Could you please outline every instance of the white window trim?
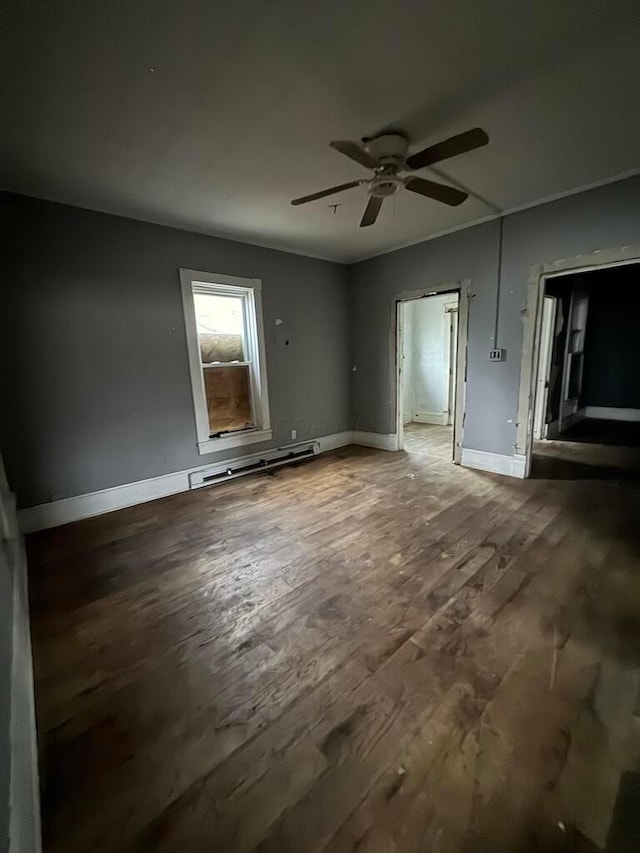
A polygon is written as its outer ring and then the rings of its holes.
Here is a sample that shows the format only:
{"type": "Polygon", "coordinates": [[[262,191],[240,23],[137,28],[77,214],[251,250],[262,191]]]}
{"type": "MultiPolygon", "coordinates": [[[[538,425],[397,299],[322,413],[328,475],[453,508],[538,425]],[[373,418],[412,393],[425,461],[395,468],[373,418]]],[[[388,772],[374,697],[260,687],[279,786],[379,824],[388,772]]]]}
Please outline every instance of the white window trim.
{"type": "Polygon", "coordinates": [[[183,306],[196,425],[198,451],[202,455],[269,440],[273,437],[270,420],[261,292],[262,285],[261,280],[205,272],[188,269],[180,269],[180,276],[183,306]],[[246,319],[248,324],[247,344],[251,349],[251,360],[256,367],[252,372],[252,410],[256,420],[256,427],[226,435],[211,438],[198,339],[193,293],[193,283],[222,285],[227,293],[233,293],[232,288],[247,301],[246,319]]]}

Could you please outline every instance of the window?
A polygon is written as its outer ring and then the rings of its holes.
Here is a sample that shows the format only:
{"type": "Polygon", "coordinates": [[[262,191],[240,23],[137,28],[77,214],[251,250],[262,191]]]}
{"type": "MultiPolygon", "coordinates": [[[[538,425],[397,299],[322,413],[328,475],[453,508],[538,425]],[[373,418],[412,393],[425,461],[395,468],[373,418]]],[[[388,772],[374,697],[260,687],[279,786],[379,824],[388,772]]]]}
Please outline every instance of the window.
{"type": "Polygon", "coordinates": [[[261,303],[261,281],[182,269],[180,273],[199,452],[204,454],[270,439],[273,435],[270,426],[261,303]]]}

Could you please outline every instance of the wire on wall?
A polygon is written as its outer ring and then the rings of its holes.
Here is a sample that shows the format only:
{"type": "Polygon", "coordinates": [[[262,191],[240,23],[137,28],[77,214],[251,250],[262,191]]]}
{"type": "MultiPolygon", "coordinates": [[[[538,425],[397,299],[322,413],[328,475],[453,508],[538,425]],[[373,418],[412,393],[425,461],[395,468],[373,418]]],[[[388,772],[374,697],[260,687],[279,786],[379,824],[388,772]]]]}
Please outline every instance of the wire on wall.
{"type": "Polygon", "coordinates": [[[499,232],[498,243],[497,266],[496,304],[495,309],[494,333],[493,342],[493,347],[498,348],[499,319],[500,301],[502,278],[503,233],[504,217],[499,217],[499,232]]]}

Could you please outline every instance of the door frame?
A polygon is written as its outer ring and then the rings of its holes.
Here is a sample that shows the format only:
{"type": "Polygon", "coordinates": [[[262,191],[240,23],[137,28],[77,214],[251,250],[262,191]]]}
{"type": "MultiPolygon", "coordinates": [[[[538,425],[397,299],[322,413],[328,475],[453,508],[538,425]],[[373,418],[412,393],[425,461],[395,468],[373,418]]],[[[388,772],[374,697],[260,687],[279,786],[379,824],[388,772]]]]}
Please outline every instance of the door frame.
{"type": "Polygon", "coordinates": [[[458,331],[459,298],[455,308],[445,307],[445,314],[449,316],[448,337],[448,369],[449,367],[447,402],[448,412],[447,421],[447,425],[453,425],[453,419],[455,415],[456,405],[457,355],[458,331]]]}
{"type": "Polygon", "coordinates": [[[524,312],[523,344],[522,348],[517,420],[515,453],[526,456],[525,477],[529,477],[531,470],[533,439],[533,419],[535,407],[535,397],[538,375],[542,317],[542,304],[547,279],[580,273],[633,264],[640,262],[640,243],[613,249],[603,250],[547,263],[537,264],[531,267],[527,286],[526,305],[524,312]]]}
{"type": "Polygon", "coordinates": [[[557,318],[558,298],[544,294],[542,302],[541,337],[538,358],[538,365],[534,406],[533,436],[534,440],[547,438],[549,425],[546,420],[548,405],[550,376],[557,318]]]}
{"type": "Polygon", "coordinates": [[[471,279],[467,279],[449,281],[415,290],[407,290],[397,293],[391,300],[389,341],[391,423],[395,424],[397,444],[397,450],[404,449],[404,428],[400,396],[402,392],[402,360],[404,345],[401,304],[430,296],[454,292],[459,294],[458,309],[456,374],[456,383],[453,440],[453,463],[461,464],[465,406],[468,337],[468,323],[471,279]]]}

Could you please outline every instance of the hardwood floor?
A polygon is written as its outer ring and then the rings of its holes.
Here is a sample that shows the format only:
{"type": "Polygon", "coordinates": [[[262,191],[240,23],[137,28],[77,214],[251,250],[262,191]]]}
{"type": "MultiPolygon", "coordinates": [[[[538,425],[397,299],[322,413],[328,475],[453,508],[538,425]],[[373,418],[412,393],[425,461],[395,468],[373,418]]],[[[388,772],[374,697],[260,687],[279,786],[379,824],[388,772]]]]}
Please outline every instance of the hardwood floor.
{"type": "Polygon", "coordinates": [[[620,421],[590,418],[586,418],[577,422],[561,434],[558,440],[572,442],[580,442],[593,445],[602,445],[640,449],[640,422],[634,421],[620,421]]]}
{"type": "Polygon", "coordinates": [[[532,464],[532,476],[540,478],[569,479],[640,480],[640,423],[612,422],[588,419],[577,424],[556,440],[535,441],[532,464]]]}
{"type": "Polygon", "coordinates": [[[28,537],[46,852],[275,851],[499,853],[506,851],[637,850],[637,795],[640,764],[640,575],[637,482],[518,480],[463,469],[425,455],[348,448],[299,465],[150,503],[28,537]]]}
{"type": "Polygon", "coordinates": [[[415,423],[404,424],[404,448],[407,453],[420,453],[451,462],[453,458],[453,426],[415,423]]]}

